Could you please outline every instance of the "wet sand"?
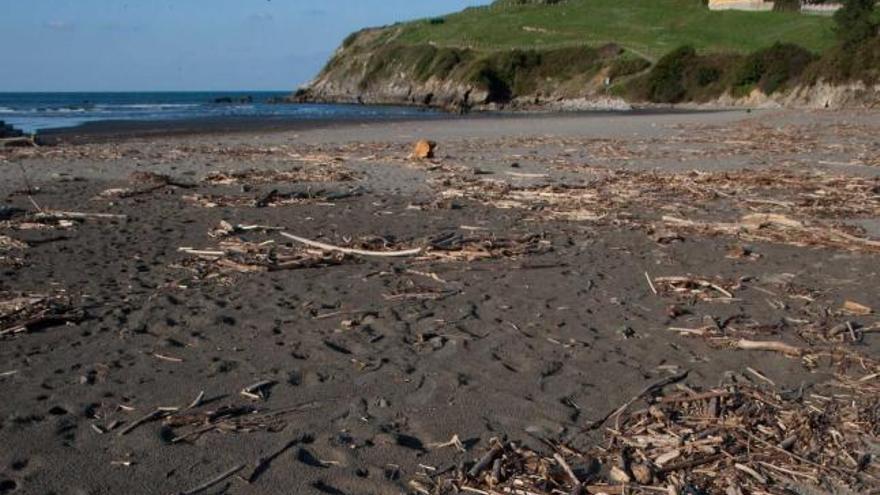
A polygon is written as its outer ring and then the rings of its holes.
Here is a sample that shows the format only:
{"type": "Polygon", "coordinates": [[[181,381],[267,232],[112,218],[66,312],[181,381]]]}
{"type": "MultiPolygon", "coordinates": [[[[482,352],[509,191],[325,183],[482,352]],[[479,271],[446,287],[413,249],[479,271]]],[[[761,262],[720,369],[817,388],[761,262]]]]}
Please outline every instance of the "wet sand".
{"type": "Polygon", "coordinates": [[[519,116],[346,124],[323,127],[142,137],[29,149],[0,150],[0,237],[0,299],[41,295],[64,307],[64,317],[0,335],[0,494],[183,493],[237,467],[245,467],[203,493],[411,493],[410,482],[428,467],[441,472],[478,459],[493,437],[504,437],[545,452],[548,440],[584,450],[601,441],[602,433],[584,427],[624,403],[650,383],[687,369],[690,388],[716,386],[728,372],[756,371],[786,390],[828,382],[836,370],[772,352],[738,350],[731,344],[742,338],[782,342],[807,349],[834,345],[876,360],[880,346],[877,313],[851,314],[840,310],[847,301],[880,310],[876,220],[880,217],[880,127],[875,114],[778,111],[699,113],[695,114],[519,116]],[[808,223],[808,227],[731,232],[671,225],[668,217],[713,224],[736,221],[750,214],[776,214],[808,223]],[[323,256],[281,236],[276,228],[308,239],[374,251],[429,247],[420,257],[323,256]],[[813,329],[851,322],[864,331],[859,340],[813,338],[813,329]],[[673,276],[710,281],[734,297],[701,288],[678,291],[661,280],[673,276]],[[45,210],[122,215],[112,218],[34,219],[35,203],[45,210]],[[439,142],[434,160],[409,160],[411,144],[422,137],[439,142]],[[711,338],[689,336],[669,328],[700,328],[715,326],[711,338]],[[457,434],[466,451],[440,446],[457,434]],[[208,419],[220,411],[233,419],[218,426],[208,419]]]}

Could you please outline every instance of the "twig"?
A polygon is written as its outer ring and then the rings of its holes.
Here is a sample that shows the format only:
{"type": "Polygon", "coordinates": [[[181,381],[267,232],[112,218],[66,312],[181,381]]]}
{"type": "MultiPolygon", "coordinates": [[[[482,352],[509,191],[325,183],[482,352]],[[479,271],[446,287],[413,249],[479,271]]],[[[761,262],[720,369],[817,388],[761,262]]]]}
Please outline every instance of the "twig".
{"type": "Polygon", "coordinates": [[[554,453],[554,458],[570,478],[573,484],[579,485],[582,484],[572,469],[565,460],[559,453],[554,453]]]}
{"type": "Polygon", "coordinates": [[[205,396],[205,392],[201,391],[196,398],[187,408],[189,410],[194,409],[200,406],[205,396]]]}
{"type": "Polygon", "coordinates": [[[372,310],[344,310],[342,311],[337,311],[316,315],[312,318],[315,320],[320,320],[334,317],[339,316],[358,314],[370,313],[372,310]]]}
{"type": "Polygon", "coordinates": [[[722,391],[716,391],[714,392],[709,392],[698,394],[678,396],[666,397],[661,398],[658,402],[661,403],[668,403],[691,402],[731,396],[732,392],[722,391]]]}
{"type": "Polygon", "coordinates": [[[161,418],[168,414],[168,411],[158,409],[135,421],[126,427],[119,431],[118,436],[124,436],[144,424],[161,418]]]}
{"type": "Polygon", "coordinates": [[[167,356],[156,353],[154,353],[153,356],[158,359],[165,361],[177,363],[181,363],[185,361],[184,360],[179,358],[167,356]]]}
{"type": "Polygon", "coordinates": [[[422,248],[417,248],[399,251],[372,251],[348,248],[336,246],[299,237],[282,231],[280,235],[292,240],[321,250],[341,252],[345,254],[380,257],[404,257],[415,256],[422,252],[422,248]]]}
{"type": "Polygon", "coordinates": [[[27,189],[28,198],[31,203],[36,209],[39,213],[43,211],[41,207],[35,200],[33,197],[33,189],[23,165],[21,162],[17,162],[27,189]]]}
{"type": "Polygon", "coordinates": [[[180,495],[194,495],[202,492],[220,483],[234,475],[245,468],[247,466],[243,464],[233,468],[228,471],[209,481],[202,484],[197,487],[179,494],[180,495]]]}
{"type": "Polygon", "coordinates": [[[277,382],[266,380],[268,381],[261,381],[248,386],[243,389],[240,393],[245,396],[257,400],[261,400],[266,397],[262,394],[262,389],[275,384],[277,382]]]}
{"type": "Polygon", "coordinates": [[[689,370],[685,370],[684,372],[661,380],[645,388],[638,394],[618,408],[610,412],[599,420],[594,422],[586,427],[587,430],[593,430],[598,428],[603,425],[606,421],[612,417],[617,416],[624,412],[627,408],[645,396],[664,387],[682,380],[689,374],[689,370]]]}
{"type": "Polygon", "coordinates": [[[743,350],[758,350],[778,352],[795,357],[799,357],[803,354],[804,350],[798,347],[797,347],[777,341],[754,341],[745,339],[741,339],[736,342],[736,347],[743,350]]]}
{"type": "Polygon", "coordinates": [[[118,219],[123,220],[129,218],[125,215],[117,214],[94,213],[63,211],[47,210],[49,211],[42,211],[36,215],[37,218],[52,219],[85,219],[89,218],[106,219],[118,219]]]}
{"type": "Polygon", "coordinates": [[[503,446],[499,444],[495,444],[468,472],[468,476],[471,478],[476,478],[481,472],[485,470],[491,465],[495,458],[499,456],[503,451],[503,446]]]}
{"type": "Polygon", "coordinates": [[[434,443],[427,445],[431,448],[440,448],[455,447],[459,452],[465,453],[466,451],[458,435],[456,433],[448,442],[440,443],[434,443]]]}
{"type": "Polygon", "coordinates": [[[691,468],[710,463],[723,458],[724,454],[714,454],[703,457],[666,466],[662,468],[658,471],[658,474],[665,474],[685,469],[691,468]]]}
{"type": "Polygon", "coordinates": [[[301,435],[290,441],[280,448],[267,456],[259,458],[256,462],[254,469],[246,479],[250,483],[254,483],[269,467],[272,462],[288,450],[296,445],[305,441],[306,435],[301,435]]]}
{"type": "Polygon", "coordinates": [[[645,276],[650,288],[654,295],[658,295],[659,294],[648,272],[645,272],[645,276]]]}

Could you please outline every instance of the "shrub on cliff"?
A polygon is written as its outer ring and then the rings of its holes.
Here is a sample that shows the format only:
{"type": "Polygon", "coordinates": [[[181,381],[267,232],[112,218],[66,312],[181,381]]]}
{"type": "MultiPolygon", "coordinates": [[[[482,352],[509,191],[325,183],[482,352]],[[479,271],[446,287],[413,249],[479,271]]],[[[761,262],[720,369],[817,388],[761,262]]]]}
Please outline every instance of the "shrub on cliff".
{"type": "Polygon", "coordinates": [[[489,53],[472,65],[466,80],[489,92],[489,102],[504,103],[517,96],[529,95],[540,93],[542,86],[549,80],[563,81],[578,77],[589,77],[596,74],[605,62],[598,49],[580,46],[546,50],[508,50],[489,53]]]}
{"type": "Polygon", "coordinates": [[[818,59],[815,55],[800,46],[788,43],[776,43],[770,47],[750,54],[743,60],[736,72],[733,86],[734,94],[747,94],[752,88],[756,87],[766,94],[772,94],[787,84],[799,78],[811,63],[818,59]]]}
{"type": "Polygon", "coordinates": [[[835,14],[839,44],[825,52],[820,59],[809,68],[805,75],[804,80],[809,83],[821,81],[833,83],[842,83],[859,81],[871,84],[880,83],[880,30],[875,19],[874,0],[847,0],[843,8],[835,14]]]}
{"type": "Polygon", "coordinates": [[[876,0],[845,0],[843,7],[834,14],[834,19],[837,25],[836,29],[838,36],[844,45],[856,45],[865,41],[877,35],[877,24],[873,17],[876,0]]]}
{"type": "Polygon", "coordinates": [[[660,59],[650,73],[648,81],[648,99],[653,102],[662,103],[678,103],[686,96],[686,89],[684,83],[684,75],[689,66],[692,66],[697,57],[695,49],[691,46],[682,46],[666,55],[660,59]]]}

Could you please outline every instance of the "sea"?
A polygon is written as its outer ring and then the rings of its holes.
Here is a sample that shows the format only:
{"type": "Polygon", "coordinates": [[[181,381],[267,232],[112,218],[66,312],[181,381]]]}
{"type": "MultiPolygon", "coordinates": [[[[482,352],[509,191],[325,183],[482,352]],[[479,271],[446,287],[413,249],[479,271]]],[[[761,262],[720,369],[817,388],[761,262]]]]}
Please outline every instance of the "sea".
{"type": "Polygon", "coordinates": [[[278,120],[336,120],[351,119],[362,120],[397,118],[438,114],[430,110],[408,107],[356,105],[272,103],[276,99],[290,95],[291,91],[267,92],[108,92],[28,93],[0,93],[0,120],[28,133],[34,133],[42,130],[72,127],[93,122],[112,121],[171,121],[175,120],[247,118],[270,118],[278,120]]]}

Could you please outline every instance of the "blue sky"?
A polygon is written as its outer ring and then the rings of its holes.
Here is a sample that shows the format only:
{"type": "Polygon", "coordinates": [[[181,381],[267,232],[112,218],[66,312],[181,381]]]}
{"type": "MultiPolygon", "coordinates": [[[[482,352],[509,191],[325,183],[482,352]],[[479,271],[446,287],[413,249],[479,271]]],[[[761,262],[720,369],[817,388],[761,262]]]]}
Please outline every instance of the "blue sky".
{"type": "Polygon", "coordinates": [[[312,78],[347,33],[360,28],[456,11],[468,6],[486,4],[489,0],[3,0],[0,18],[0,45],[3,49],[0,91],[76,91],[290,89],[312,78]]]}

